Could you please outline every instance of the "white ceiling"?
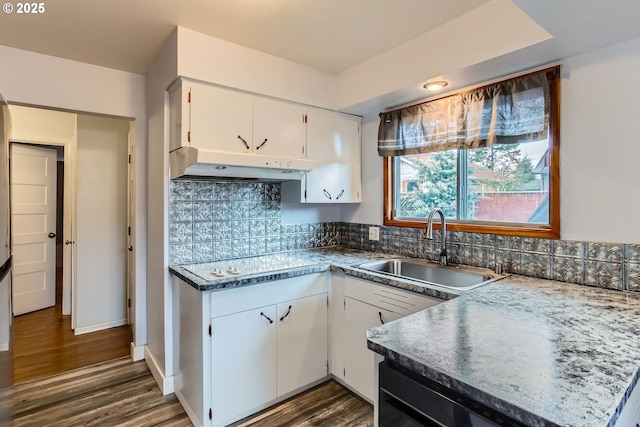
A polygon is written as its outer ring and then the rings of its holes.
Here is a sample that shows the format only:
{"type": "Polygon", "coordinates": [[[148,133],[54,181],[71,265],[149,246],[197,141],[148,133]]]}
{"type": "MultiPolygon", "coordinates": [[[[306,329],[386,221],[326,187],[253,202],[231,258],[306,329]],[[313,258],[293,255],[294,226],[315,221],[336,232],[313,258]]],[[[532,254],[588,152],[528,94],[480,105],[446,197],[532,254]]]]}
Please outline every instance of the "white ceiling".
{"type": "Polygon", "coordinates": [[[426,32],[488,1],[484,0],[447,1],[443,0],[87,0],[45,0],[45,12],[40,15],[19,15],[15,13],[0,15],[0,44],[17,48],[132,72],[144,74],[161,45],[177,25],[332,73],[336,73],[426,32]]]}

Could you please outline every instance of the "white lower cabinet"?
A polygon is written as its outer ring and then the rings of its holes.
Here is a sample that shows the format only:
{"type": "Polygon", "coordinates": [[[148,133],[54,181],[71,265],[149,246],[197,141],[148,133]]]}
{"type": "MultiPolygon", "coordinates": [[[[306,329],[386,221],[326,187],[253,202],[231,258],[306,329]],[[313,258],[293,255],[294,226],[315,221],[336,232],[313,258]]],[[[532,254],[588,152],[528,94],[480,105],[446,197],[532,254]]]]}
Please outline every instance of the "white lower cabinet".
{"type": "Polygon", "coordinates": [[[257,285],[214,292],[200,292],[174,277],[174,294],[177,298],[174,329],[175,393],[195,426],[225,426],[271,405],[311,386],[328,376],[328,291],[331,274],[327,272],[274,281],[257,285]]]}
{"type": "Polygon", "coordinates": [[[328,374],[327,294],[323,293],[283,303],[277,305],[277,366],[276,387],[277,395],[282,396],[324,377],[328,374]]]}
{"type": "Polygon", "coordinates": [[[368,329],[442,302],[438,299],[351,277],[339,272],[325,272],[214,292],[200,292],[173,276],[174,308],[174,378],[175,392],[194,425],[209,427],[226,426],[291,396],[328,378],[329,372],[348,387],[373,402],[375,395],[375,370],[374,353],[367,349],[366,333],[368,329]]]}
{"type": "Polygon", "coordinates": [[[236,415],[276,399],[277,395],[276,374],[277,352],[276,325],[272,322],[276,317],[276,306],[268,306],[212,319],[211,359],[212,373],[212,412],[216,419],[224,420],[231,419],[236,415]]]}
{"type": "Polygon", "coordinates": [[[374,402],[376,393],[374,353],[367,348],[367,341],[366,334],[367,330],[435,305],[444,301],[439,299],[347,276],[345,280],[344,299],[344,328],[343,361],[344,365],[343,378],[346,385],[368,400],[374,402]]]}
{"type": "Polygon", "coordinates": [[[367,339],[366,334],[368,329],[402,317],[398,314],[360,301],[349,297],[345,297],[345,314],[344,379],[347,384],[361,395],[370,401],[374,400],[376,390],[374,390],[374,353],[367,348],[367,339]]]}

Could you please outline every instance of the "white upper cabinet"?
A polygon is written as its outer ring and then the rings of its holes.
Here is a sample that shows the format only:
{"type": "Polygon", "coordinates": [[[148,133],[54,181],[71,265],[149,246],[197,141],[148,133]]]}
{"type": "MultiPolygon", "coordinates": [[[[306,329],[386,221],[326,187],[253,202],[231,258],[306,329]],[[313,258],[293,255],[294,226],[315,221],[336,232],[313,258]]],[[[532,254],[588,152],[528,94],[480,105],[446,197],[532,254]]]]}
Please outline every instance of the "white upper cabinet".
{"type": "Polygon", "coordinates": [[[260,154],[281,157],[305,158],[306,137],[305,132],[305,117],[306,109],[300,106],[264,98],[255,98],[253,106],[254,120],[253,150],[255,154],[260,154]]]}
{"type": "Polygon", "coordinates": [[[203,84],[190,83],[190,95],[191,99],[190,106],[190,139],[193,146],[209,150],[240,153],[250,153],[253,137],[253,130],[252,117],[253,101],[251,97],[247,95],[222,89],[217,87],[203,84]]]}
{"type": "Polygon", "coordinates": [[[313,170],[306,173],[306,177],[301,187],[302,192],[301,201],[309,203],[356,203],[361,201],[361,184],[360,165],[361,153],[360,118],[318,109],[310,109],[307,113],[307,158],[314,162],[313,170]]]}
{"type": "Polygon", "coordinates": [[[305,108],[291,103],[253,96],[248,94],[186,79],[180,79],[170,90],[171,151],[183,146],[190,146],[207,151],[240,154],[264,155],[272,157],[302,159],[306,158],[305,108]]]}

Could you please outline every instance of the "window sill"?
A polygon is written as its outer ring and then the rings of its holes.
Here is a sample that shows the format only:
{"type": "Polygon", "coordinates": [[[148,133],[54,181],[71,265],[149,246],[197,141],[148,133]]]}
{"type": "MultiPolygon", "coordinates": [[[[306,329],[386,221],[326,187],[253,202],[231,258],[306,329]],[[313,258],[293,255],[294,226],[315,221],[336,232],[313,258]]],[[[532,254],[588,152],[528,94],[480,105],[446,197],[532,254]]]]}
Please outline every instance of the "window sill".
{"type": "MultiPolygon", "coordinates": [[[[549,227],[528,227],[525,225],[494,225],[480,224],[462,223],[454,221],[447,221],[447,231],[473,232],[479,233],[527,237],[554,239],[560,238],[559,232],[549,227]]],[[[389,219],[385,218],[383,224],[387,226],[418,228],[425,228],[427,224],[427,220],[407,220],[389,219]]],[[[439,230],[440,224],[436,221],[434,228],[439,230]]]]}

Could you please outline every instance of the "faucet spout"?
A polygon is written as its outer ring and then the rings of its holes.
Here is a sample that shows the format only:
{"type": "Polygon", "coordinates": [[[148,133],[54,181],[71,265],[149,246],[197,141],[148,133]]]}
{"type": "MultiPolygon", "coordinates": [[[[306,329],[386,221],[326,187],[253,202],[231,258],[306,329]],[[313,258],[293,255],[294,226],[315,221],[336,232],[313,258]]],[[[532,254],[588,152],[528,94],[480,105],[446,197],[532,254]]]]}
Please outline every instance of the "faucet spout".
{"type": "Polygon", "coordinates": [[[433,219],[435,214],[439,214],[441,222],[441,233],[442,237],[440,249],[434,251],[440,258],[440,265],[447,265],[446,235],[446,221],[445,216],[443,212],[440,208],[435,208],[430,211],[427,222],[425,236],[426,239],[433,240],[433,219]]]}

